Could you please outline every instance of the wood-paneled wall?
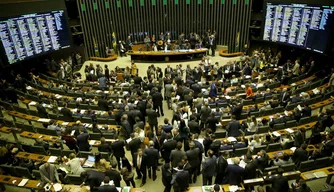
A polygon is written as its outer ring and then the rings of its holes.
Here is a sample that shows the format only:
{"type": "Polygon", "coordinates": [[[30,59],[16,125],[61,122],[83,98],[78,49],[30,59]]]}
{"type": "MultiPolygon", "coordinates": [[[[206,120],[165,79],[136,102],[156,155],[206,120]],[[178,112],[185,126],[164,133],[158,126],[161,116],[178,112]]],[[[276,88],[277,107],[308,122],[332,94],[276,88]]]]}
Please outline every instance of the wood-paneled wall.
{"type": "Polygon", "coordinates": [[[133,41],[137,40],[139,42],[143,41],[145,34],[158,36],[161,32],[171,32],[173,39],[177,39],[179,34],[183,32],[187,34],[194,32],[202,34],[209,29],[217,31],[218,39],[217,45],[227,45],[229,48],[229,52],[236,52],[242,49],[243,45],[248,42],[249,36],[249,29],[251,13],[252,0],[77,0],[77,4],[79,9],[79,14],[84,34],[84,39],[88,55],[89,56],[95,55],[94,46],[94,38],[97,43],[100,55],[104,55],[106,46],[111,47],[112,43],[112,33],[115,32],[117,40],[125,40],[130,33],[133,41]],[[237,40],[238,33],[240,34],[239,40],[237,40]]]}

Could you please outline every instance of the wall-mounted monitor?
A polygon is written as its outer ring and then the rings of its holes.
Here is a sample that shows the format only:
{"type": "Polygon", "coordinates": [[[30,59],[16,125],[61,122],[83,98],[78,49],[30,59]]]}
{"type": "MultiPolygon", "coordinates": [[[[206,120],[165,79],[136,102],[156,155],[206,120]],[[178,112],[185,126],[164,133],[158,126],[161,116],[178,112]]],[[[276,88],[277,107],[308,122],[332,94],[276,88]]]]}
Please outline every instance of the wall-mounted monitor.
{"type": "Polygon", "coordinates": [[[292,3],[265,2],[265,7],[264,11],[265,17],[263,29],[263,40],[287,44],[303,48],[321,53],[326,53],[330,41],[333,37],[334,29],[334,6],[324,5],[298,4],[292,3]]]}
{"type": "Polygon", "coordinates": [[[5,18],[0,18],[0,35],[1,43],[9,64],[13,64],[42,54],[70,47],[71,43],[67,21],[64,10],[57,10],[48,12],[36,13],[27,14],[15,17],[5,18]]]}

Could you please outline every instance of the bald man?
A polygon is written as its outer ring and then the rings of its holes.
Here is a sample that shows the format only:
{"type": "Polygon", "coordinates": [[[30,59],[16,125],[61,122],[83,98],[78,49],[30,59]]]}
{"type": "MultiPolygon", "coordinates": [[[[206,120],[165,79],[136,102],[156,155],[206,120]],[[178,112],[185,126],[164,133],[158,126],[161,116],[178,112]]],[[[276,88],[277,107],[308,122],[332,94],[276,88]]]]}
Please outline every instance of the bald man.
{"type": "Polygon", "coordinates": [[[41,175],[41,180],[42,182],[51,184],[52,183],[61,183],[61,182],[58,175],[57,168],[49,163],[46,163],[41,166],[40,166],[39,170],[41,175]]]}

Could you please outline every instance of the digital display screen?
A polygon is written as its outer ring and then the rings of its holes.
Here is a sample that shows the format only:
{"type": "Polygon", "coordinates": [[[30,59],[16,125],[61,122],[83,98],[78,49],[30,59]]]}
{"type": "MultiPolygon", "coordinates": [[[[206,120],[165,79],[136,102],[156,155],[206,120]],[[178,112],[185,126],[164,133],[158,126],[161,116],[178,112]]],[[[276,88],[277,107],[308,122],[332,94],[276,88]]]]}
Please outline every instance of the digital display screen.
{"type": "Polygon", "coordinates": [[[270,3],[266,3],[265,18],[263,36],[263,40],[284,43],[300,47],[320,53],[324,53],[327,47],[328,41],[333,32],[334,18],[334,6],[317,6],[305,4],[292,4],[270,3]]]}
{"type": "Polygon", "coordinates": [[[13,64],[20,61],[45,53],[70,47],[71,42],[64,10],[59,10],[50,12],[26,14],[17,17],[13,17],[4,19],[0,19],[0,38],[9,64],[13,64]]]}

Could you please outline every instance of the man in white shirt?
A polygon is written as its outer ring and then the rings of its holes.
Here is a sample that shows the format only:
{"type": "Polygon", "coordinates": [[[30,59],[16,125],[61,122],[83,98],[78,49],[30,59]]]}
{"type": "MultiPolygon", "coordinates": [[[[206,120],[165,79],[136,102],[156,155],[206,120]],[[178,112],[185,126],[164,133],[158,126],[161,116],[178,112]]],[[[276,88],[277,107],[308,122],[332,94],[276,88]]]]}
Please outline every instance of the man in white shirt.
{"type": "Polygon", "coordinates": [[[69,159],[71,159],[65,164],[68,165],[69,171],[69,173],[75,175],[80,175],[83,171],[84,173],[84,170],[81,165],[81,161],[79,157],[78,159],[74,153],[72,153],[69,155],[69,159]]]}

